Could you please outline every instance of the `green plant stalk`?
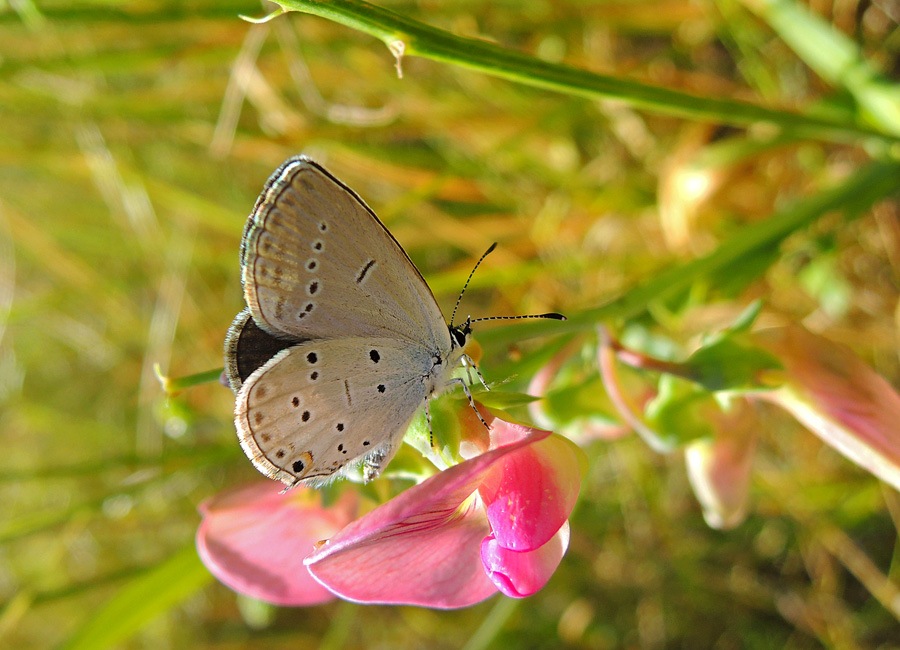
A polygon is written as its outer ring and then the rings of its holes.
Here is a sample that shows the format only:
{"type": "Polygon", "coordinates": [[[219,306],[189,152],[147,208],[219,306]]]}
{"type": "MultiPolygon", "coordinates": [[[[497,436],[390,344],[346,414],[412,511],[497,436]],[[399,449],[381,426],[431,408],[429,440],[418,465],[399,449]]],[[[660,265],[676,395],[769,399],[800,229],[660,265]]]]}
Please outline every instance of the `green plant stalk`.
{"type": "Polygon", "coordinates": [[[206,383],[218,382],[224,369],[219,368],[190,375],[176,378],[172,378],[162,375],[157,367],[155,369],[158,379],[163,389],[168,396],[174,395],[181,391],[194,386],[206,383]]]}
{"type": "Polygon", "coordinates": [[[864,117],[886,132],[900,136],[900,84],[884,77],[866,60],[857,44],[833,26],[814,13],[806,6],[792,0],[743,0],[744,4],[766,21],[806,64],[829,83],[838,88],[846,89],[856,100],[864,117]]]}
{"type": "Polygon", "coordinates": [[[763,123],[806,137],[834,142],[880,144],[883,149],[898,144],[897,139],[871,128],[724,98],[704,97],[630,80],[598,74],[568,65],[549,62],[481,40],[460,37],[360,0],[280,0],[278,4],[285,10],[317,15],[371,35],[385,43],[402,64],[402,56],[418,56],[463,67],[530,86],[593,99],[615,99],[652,112],[707,122],[747,126],[763,123]]]}
{"type": "Polygon", "coordinates": [[[742,228],[709,255],[661,272],[606,305],[570,316],[566,322],[552,321],[529,323],[479,332],[477,338],[482,345],[489,346],[537,336],[556,335],[592,329],[600,322],[632,319],[644,313],[651,304],[677,295],[687,290],[698,281],[705,280],[714,285],[728,267],[777,247],[791,234],[807,227],[825,213],[835,210],[857,213],[877,201],[900,192],[900,163],[870,163],[838,186],[797,201],[764,221],[753,223],[742,228]]]}

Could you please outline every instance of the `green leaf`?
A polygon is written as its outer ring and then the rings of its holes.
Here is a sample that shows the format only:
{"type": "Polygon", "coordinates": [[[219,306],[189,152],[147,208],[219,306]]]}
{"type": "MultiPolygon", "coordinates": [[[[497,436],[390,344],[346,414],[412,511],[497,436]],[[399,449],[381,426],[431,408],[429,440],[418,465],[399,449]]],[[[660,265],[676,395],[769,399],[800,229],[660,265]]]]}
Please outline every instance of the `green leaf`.
{"type": "Polygon", "coordinates": [[[693,440],[712,436],[713,430],[706,417],[709,407],[718,408],[709,393],[692,383],[670,375],[661,375],[657,397],[646,404],[645,413],[646,422],[655,429],[658,435],[674,447],[681,446],[693,440]]]}
{"type": "Polygon", "coordinates": [[[256,630],[264,629],[270,626],[274,621],[277,609],[274,605],[249,597],[238,594],[236,601],[242,619],[249,628],[256,630]]]}
{"type": "Polygon", "coordinates": [[[545,398],[543,409],[547,417],[561,426],[566,426],[580,420],[588,420],[596,424],[613,426],[620,423],[619,419],[614,408],[609,399],[602,381],[598,375],[588,379],[569,384],[556,390],[551,391],[545,398]]]}
{"type": "Polygon", "coordinates": [[[762,300],[755,300],[742,312],[728,328],[729,331],[735,333],[741,333],[749,331],[761,311],[763,304],[762,300]]]}
{"type": "Polygon", "coordinates": [[[155,567],[138,576],[120,590],[98,610],[94,612],[74,635],[62,646],[60,650],[100,650],[114,646],[126,640],[157,616],[183,601],[212,581],[212,577],[200,561],[193,542],[155,567]]]}
{"type": "Polygon", "coordinates": [[[777,358],[769,353],[758,348],[740,345],[731,335],[724,335],[694,352],[683,365],[688,369],[688,376],[709,391],[744,389],[760,387],[758,378],[761,371],[783,368],[777,358]]]}
{"type": "MultiPolygon", "coordinates": [[[[460,409],[469,407],[465,396],[457,397],[454,393],[443,395],[436,399],[429,400],[428,407],[431,418],[430,428],[423,409],[419,410],[407,430],[403,441],[419,452],[418,456],[405,463],[395,458],[390,465],[392,476],[402,466],[406,475],[422,475],[422,455],[436,463],[442,462],[447,466],[454,464],[453,454],[458,450],[462,434],[462,429],[459,418],[460,409]]],[[[402,454],[398,451],[398,457],[402,454]]]]}
{"type": "Polygon", "coordinates": [[[506,409],[514,407],[524,406],[541,398],[536,397],[523,393],[508,391],[491,390],[482,392],[477,395],[477,400],[486,406],[501,409],[506,409]]]}

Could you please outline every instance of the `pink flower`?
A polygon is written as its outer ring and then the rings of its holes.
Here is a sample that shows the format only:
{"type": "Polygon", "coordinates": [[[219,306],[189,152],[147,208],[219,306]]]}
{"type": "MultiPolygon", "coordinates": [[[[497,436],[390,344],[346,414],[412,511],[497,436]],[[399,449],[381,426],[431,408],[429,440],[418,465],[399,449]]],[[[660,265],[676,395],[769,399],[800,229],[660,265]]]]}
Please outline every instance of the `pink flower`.
{"type": "Polygon", "coordinates": [[[734,528],[744,521],[747,516],[749,489],[755,451],[759,435],[759,421],[751,405],[745,401],[735,400],[729,413],[709,413],[710,420],[716,434],[688,443],[684,449],[687,475],[696,497],[702,508],[705,521],[712,528],[723,530],[734,528]]]}
{"type": "Polygon", "coordinates": [[[522,597],[535,593],[548,581],[567,549],[569,534],[567,519],[577,498],[581,477],[578,453],[574,445],[560,436],[495,419],[492,424],[490,450],[441,472],[411,488],[350,524],[306,559],[307,568],[317,580],[342,598],[358,602],[404,604],[443,608],[464,607],[479,602],[499,590],[510,597],[522,597]]]}
{"type": "Polygon", "coordinates": [[[204,502],[200,508],[203,518],[195,539],[201,560],[213,575],[230,588],[242,594],[278,605],[296,606],[313,605],[331,600],[335,597],[312,578],[302,562],[317,541],[331,536],[355,517],[358,498],[353,490],[346,491],[337,502],[326,509],[321,506],[321,494],[314,490],[301,488],[281,493],[283,485],[268,481],[254,483],[222,493],[204,502]]]}
{"type": "Polygon", "coordinates": [[[849,459],[900,491],[900,396],[886,381],[846,348],[797,326],[765,329],[754,333],[753,339],[759,346],[778,357],[785,370],[768,378],[778,380],[780,386],[772,391],[758,394],[759,398],[773,402],[789,412],[810,430],[849,459]]]}
{"type": "MultiPolygon", "coordinates": [[[[740,342],[752,345],[722,348],[733,354],[719,357],[722,363],[736,360],[739,372],[731,375],[745,381],[727,388],[732,406],[727,414],[716,408],[701,412],[709,433],[698,437],[691,421],[684,421],[683,443],[676,436],[668,435],[674,444],[664,444],[667,439],[646,423],[641,409],[634,407],[620,385],[614,368],[617,357],[630,365],[695,380],[698,364],[663,361],[623,348],[602,331],[598,363],[608,391],[624,420],[657,449],[665,452],[679,444],[684,447],[688,476],[709,525],[715,528],[733,528],[745,518],[753,457],[761,423],[751,405],[762,400],[778,405],[847,458],[900,491],[900,393],[850,351],[796,325],[760,330],[743,336],[740,342]],[[766,355],[778,363],[768,363],[766,355]]],[[[705,358],[706,368],[714,368],[715,356],[705,358]]]]}
{"type": "MultiPolygon", "coordinates": [[[[495,419],[485,411],[493,421],[488,450],[429,478],[350,523],[357,508],[356,493],[348,489],[334,505],[323,509],[317,491],[300,488],[280,494],[280,484],[254,484],[214,498],[200,508],[204,515],[196,540],[201,559],[213,574],[232,589],[255,598],[282,605],[315,605],[338,596],[356,602],[410,604],[439,608],[464,607],[478,602],[499,591],[513,597],[525,597],[541,589],[555,570],[567,549],[569,538],[568,518],[579,492],[581,476],[579,449],[561,436],[495,419]]],[[[471,444],[482,447],[488,444],[481,423],[466,414],[462,424],[474,420],[471,444]]]]}

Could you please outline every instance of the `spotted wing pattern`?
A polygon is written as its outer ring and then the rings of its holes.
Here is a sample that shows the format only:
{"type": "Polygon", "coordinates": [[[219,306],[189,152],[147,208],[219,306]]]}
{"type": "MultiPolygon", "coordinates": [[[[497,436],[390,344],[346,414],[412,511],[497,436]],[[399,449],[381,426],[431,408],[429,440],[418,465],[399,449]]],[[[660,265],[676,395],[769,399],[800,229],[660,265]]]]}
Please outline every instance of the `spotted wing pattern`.
{"type": "Polygon", "coordinates": [[[410,420],[426,398],[425,377],[432,366],[432,355],[426,348],[395,338],[345,337],[338,339],[312,340],[283,350],[249,376],[237,393],[235,422],[243,450],[263,474],[292,486],[298,483],[314,485],[327,481],[345,467],[360,463],[367,458],[377,459],[379,467],[386,465],[398,448],[410,420]]]}
{"type": "Polygon", "coordinates": [[[255,322],[269,334],[300,339],[336,338],[356,336],[402,340],[438,351],[450,350],[449,334],[444,318],[427,284],[401,247],[365,203],[355,193],[314,162],[302,156],[289,159],[270,177],[245,229],[241,256],[244,293],[255,322]]]}

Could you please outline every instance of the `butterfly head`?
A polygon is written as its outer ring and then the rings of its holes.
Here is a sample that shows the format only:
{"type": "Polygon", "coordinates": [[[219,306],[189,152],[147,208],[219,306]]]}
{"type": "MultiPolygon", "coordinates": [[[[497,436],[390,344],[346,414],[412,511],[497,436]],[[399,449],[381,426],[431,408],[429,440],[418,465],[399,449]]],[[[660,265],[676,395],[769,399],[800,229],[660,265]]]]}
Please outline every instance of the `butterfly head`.
{"type": "Polygon", "coordinates": [[[452,348],[450,349],[459,349],[461,350],[465,348],[471,335],[471,319],[467,319],[465,323],[456,326],[452,325],[448,326],[450,333],[452,348]]]}
{"type": "Polygon", "coordinates": [[[461,300],[475,271],[488,254],[496,248],[497,244],[495,241],[480,258],[469,275],[457,299],[456,304],[452,313],[449,327],[452,350],[463,350],[468,343],[471,333],[471,325],[477,322],[495,320],[513,320],[539,318],[562,320],[567,318],[561,314],[553,313],[519,316],[499,316],[474,319],[468,318],[462,325],[454,326],[453,323],[461,300]]]}

